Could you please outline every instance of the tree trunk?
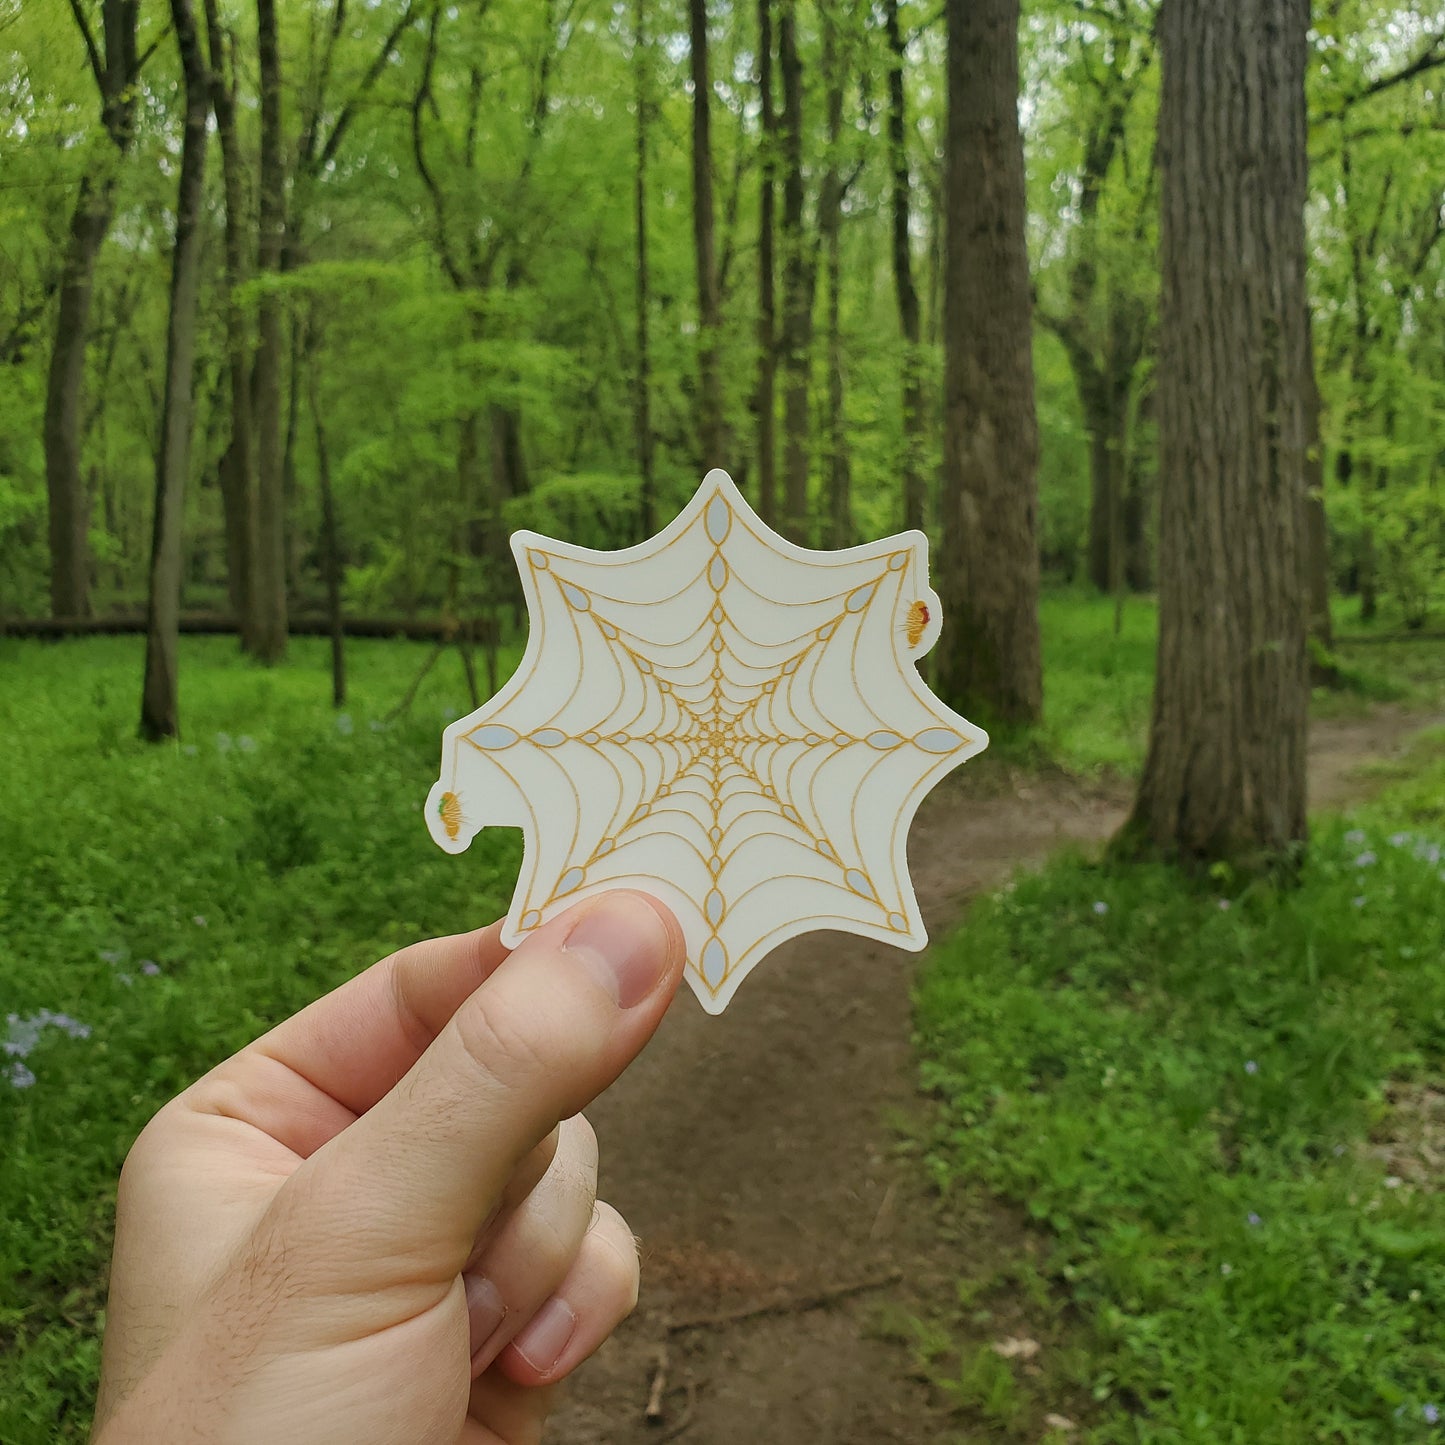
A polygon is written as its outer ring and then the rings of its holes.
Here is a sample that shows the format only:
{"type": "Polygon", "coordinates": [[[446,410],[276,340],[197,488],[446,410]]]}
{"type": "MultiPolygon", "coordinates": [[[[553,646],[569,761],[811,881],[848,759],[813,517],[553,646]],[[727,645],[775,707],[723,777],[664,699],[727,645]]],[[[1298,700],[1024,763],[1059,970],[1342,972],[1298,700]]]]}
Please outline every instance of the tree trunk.
{"type": "MultiPolygon", "coordinates": [[[[252,571],[253,650],[260,661],[273,665],[284,657],[287,639],[282,373],[284,342],[280,297],[270,285],[263,285],[258,306],[258,341],[255,366],[255,419],[257,451],[257,548],[252,571]]],[[[276,26],[275,0],[257,0],[258,54],[260,77],[260,159],[258,276],[264,284],[279,277],[285,240],[285,182],[281,108],[281,73],[276,26]]]]}
{"type": "Polygon", "coordinates": [[[636,135],[635,193],[637,370],[635,393],[635,429],[640,475],[638,540],[649,538],[658,530],[654,470],[654,447],[651,418],[649,324],[650,286],[648,251],[647,165],[649,112],[651,92],[645,22],[645,0],[634,0],[634,16],[636,135]]]}
{"type": "Polygon", "coordinates": [[[819,237],[824,249],[828,287],[826,317],[827,384],[827,501],[826,546],[843,548],[853,543],[850,464],[847,450],[844,411],[845,388],[840,300],[841,278],[841,224],[845,186],[840,169],[844,84],[839,46],[837,9],[832,5],[820,9],[823,32],[822,70],[826,79],[826,104],[828,163],[820,188],[818,212],[819,237]]]}
{"type": "Polygon", "coordinates": [[[944,338],[945,342],[943,536],[938,585],[945,617],[937,683],[944,698],[989,720],[1024,725],[1040,717],[1042,694],[1038,609],[1039,563],[1036,533],[1038,443],[1032,359],[1032,308],[1026,244],[1023,152],[1017,112],[1019,0],[947,0],[947,120],[945,154],[944,338]]]}
{"type": "Polygon", "coordinates": [[[113,216],[115,175],[110,167],[131,148],[140,61],[137,50],[138,0],[105,0],[101,8],[102,33],[98,44],[81,5],[72,5],[101,100],[101,119],[116,154],[107,156],[99,173],[82,176],[72,217],[61,278],[55,341],[49,368],[42,431],[49,512],[48,529],[51,560],[51,607],[55,616],[84,616],[89,608],[88,496],[81,470],[82,397],[95,265],[113,216]]]}
{"type": "Polygon", "coordinates": [[[217,0],[205,0],[211,79],[211,102],[220,143],[225,207],[225,286],[226,348],[230,403],[230,440],[221,461],[219,481],[222,495],[229,600],[239,622],[243,649],[254,650],[251,572],[259,545],[252,407],[252,359],[247,307],[238,294],[248,275],[246,251],[249,228],[245,168],[236,127],[233,43],[220,22],[217,0]]]}
{"type": "Polygon", "coordinates": [[[898,0],[885,0],[884,19],[890,55],[888,133],[891,171],[892,263],[902,345],[902,415],[901,486],[905,527],[923,528],[926,518],[924,467],[923,367],[920,351],[920,306],[912,272],[911,213],[911,177],[907,143],[906,54],[898,16],[898,0]]]}
{"type": "Polygon", "coordinates": [[[727,462],[718,356],[720,332],[720,307],[716,261],[710,121],[711,82],[708,57],[706,0],[689,0],[691,75],[693,90],[692,131],[693,227],[698,306],[698,362],[699,366],[698,421],[703,471],[727,462]]]}
{"type": "MultiPolygon", "coordinates": [[[[1327,521],[1324,504],[1324,447],[1320,424],[1322,405],[1315,372],[1312,338],[1308,349],[1307,405],[1308,448],[1306,460],[1303,534],[1304,588],[1308,609],[1308,635],[1312,644],[1310,651],[1310,678],[1313,686],[1338,686],[1342,678],[1330,657],[1334,647],[1331,611],[1327,521]]],[[[1312,316],[1307,316],[1307,323],[1312,332],[1312,316]]]]}
{"type": "Polygon", "coordinates": [[[83,177],[72,217],[60,289],[56,336],[49,367],[43,429],[49,511],[50,583],[51,611],[55,617],[79,617],[89,614],[88,502],[80,459],[82,394],[95,265],[113,215],[113,181],[83,177]]]}
{"type": "Polygon", "coordinates": [[[777,127],[773,94],[773,37],[772,0],[758,0],[758,62],[757,79],[761,109],[758,265],[759,293],[758,322],[758,368],[756,406],[759,515],[771,527],[777,523],[776,432],[776,322],[774,242],[777,152],[777,127]]]}
{"type": "Polygon", "coordinates": [[[1147,757],[1135,807],[1121,842],[1189,860],[1282,861],[1305,839],[1306,613],[1300,556],[1309,447],[1310,364],[1305,262],[1307,0],[1173,0],[1160,11],[1162,79],[1160,125],[1162,294],[1158,394],[1161,451],[1160,626],[1154,707],[1147,757]]]}
{"type": "Polygon", "coordinates": [[[329,448],[319,396],[319,379],[314,365],[308,372],[308,389],[316,450],[318,486],[322,513],[322,549],[332,672],[333,707],[340,709],[346,702],[346,677],[342,599],[343,563],[331,472],[329,448]]]}
{"type": "Polygon", "coordinates": [[[178,644],[182,573],[182,525],[192,437],[194,369],[201,240],[199,224],[203,195],[209,107],[208,76],[190,0],[170,0],[171,20],[183,68],[185,104],[167,335],[166,371],[158,456],[140,734],[150,741],[179,735],[178,684],[178,644]]]}
{"type": "Polygon", "coordinates": [[[805,186],[803,167],[803,78],[796,33],[796,0],[779,0],[778,22],[779,52],[783,99],[780,136],[784,172],[782,232],[783,282],[782,356],[784,377],[785,474],[783,532],[796,542],[807,542],[809,527],[808,486],[809,460],[809,396],[815,266],[804,224],[805,186]]]}

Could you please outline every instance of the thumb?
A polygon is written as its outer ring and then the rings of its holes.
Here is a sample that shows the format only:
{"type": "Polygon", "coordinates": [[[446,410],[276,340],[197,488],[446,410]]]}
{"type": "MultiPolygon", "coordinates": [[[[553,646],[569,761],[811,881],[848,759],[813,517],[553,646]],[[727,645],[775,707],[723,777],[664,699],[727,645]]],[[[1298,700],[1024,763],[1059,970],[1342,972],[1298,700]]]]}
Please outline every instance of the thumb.
{"type": "Polygon", "coordinates": [[[378,1289],[428,1278],[448,1284],[465,1265],[478,1230],[497,1203],[512,1171],[562,1120],[576,1114],[612,1083],[652,1036],[678,985],[686,953],[681,931],[670,911],[648,895],[618,890],[579,904],[529,936],[461,1006],[411,1070],[372,1108],[313,1154],[287,1182],[284,1232],[291,1260],[323,1261],[333,1286],[378,1289]],[[294,1226],[304,1235],[319,1232],[316,1249],[302,1251],[294,1226]]]}

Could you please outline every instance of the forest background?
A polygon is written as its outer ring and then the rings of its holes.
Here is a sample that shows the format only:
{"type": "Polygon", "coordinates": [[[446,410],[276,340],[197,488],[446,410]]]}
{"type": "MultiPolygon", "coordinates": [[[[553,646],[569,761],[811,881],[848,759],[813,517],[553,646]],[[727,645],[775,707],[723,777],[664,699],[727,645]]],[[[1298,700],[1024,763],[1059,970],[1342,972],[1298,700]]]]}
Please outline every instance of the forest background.
{"type": "MultiPolygon", "coordinates": [[[[333,554],[341,610],[352,619],[486,618],[506,632],[512,584],[497,539],[522,524],[597,546],[621,545],[676,509],[709,464],[721,463],[786,532],[836,546],[915,522],[940,531],[945,211],[972,198],[945,198],[945,31],[941,7],[909,0],[612,5],[595,0],[386,0],[269,6],[276,46],[258,46],[257,7],[207,0],[182,47],[166,5],[8,0],[0,30],[0,619],[141,615],[147,603],[156,484],[166,451],[168,315],[178,210],[194,238],[194,406],[180,527],[183,606],[235,619],[255,651],[279,656],[287,621],[323,615],[333,554]],[[202,178],[182,164],[187,114],[212,153],[202,178]],[[201,90],[188,114],[184,51],[201,90]]],[[[1382,602],[1409,627],[1423,626],[1440,579],[1445,523],[1438,483],[1445,390],[1441,178],[1445,173],[1445,14],[1438,5],[1332,0],[1315,6],[1309,46],[1309,267],[1331,582],[1370,618],[1382,602]]],[[[1117,591],[1150,589],[1156,573],[1158,261],[1157,14],[1145,0],[1032,0],[1019,32],[1040,455],[1038,545],[1046,577],[1117,591]]]]}

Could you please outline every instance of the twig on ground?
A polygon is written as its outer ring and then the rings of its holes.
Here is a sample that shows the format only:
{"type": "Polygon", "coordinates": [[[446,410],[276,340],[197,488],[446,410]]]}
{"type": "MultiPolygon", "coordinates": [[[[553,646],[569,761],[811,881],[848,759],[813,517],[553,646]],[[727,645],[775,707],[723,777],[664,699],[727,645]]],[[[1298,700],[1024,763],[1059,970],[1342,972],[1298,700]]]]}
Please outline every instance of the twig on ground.
{"type": "Polygon", "coordinates": [[[690,1377],[685,1383],[686,1403],[682,1414],[677,1423],[658,1439],[661,1445],[678,1438],[689,1428],[693,1420],[696,1405],[697,1387],[690,1377]]]}
{"type": "Polygon", "coordinates": [[[902,1277],[901,1271],[895,1270],[881,1276],[838,1286],[804,1295],[787,1297],[717,1314],[667,1321],[666,1328],[670,1335],[698,1329],[720,1328],[761,1317],[811,1312],[851,1297],[898,1283],[902,1277]]]}
{"type": "Polygon", "coordinates": [[[650,1423],[661,1424],[664,1417],[663,1399],[666,1390],[669,1359],[668,1347],[665,1342],[658,1347],[655,1368],[648,1399],[644,1411],[644,1418],[650,1423]]]}

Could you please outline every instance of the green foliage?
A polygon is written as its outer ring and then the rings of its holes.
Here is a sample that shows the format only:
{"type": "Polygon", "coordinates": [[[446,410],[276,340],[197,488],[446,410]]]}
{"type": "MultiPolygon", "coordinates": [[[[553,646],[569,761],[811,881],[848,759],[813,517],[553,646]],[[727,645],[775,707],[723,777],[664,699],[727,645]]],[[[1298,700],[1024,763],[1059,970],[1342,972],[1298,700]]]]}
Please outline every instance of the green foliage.
{"type": "Polygon", "coordinates": [[[325,643],[296,639],[288,667],[267,673],[237,659],[230,639],[183,639],[182,672],[189,731],[184,746],[157,748],[133,740],[140,643],[107,638],[52,647],[0,642],[3,811],[0,817],[0,1017],[62,1013],[90,1028],[85,1039],[50,1025],[24,1060],[0,1057],[0,1440],[12,1445],[83,1441],[94,1393],[115,1181],[130,1140],[165,1100],[242,1044],[396,947],[425,936],[475,927],[503,911],[520,857],[514,833],[490,830],[459,860],[432,845],[419,811],[437,762],[440,728],[467,703],[460,665],[449,655],[431,671],[408,715],[388,726],[383,720],[427,655],[424,645],[350,642],[352,711],[330,714],[325,643]],[[9,1069],[21,1061],[36,1077],[31,1088],[13,1088],[9,1069]]]}
{"type": "MultiPolygon", "coordinates": [[[[976,1180],[1024,1209],[1049,1244],[1047,1272],[1059,1297],[1076,1313],[1086,1350],[1062,1363],[1051,1383],[1089,1392],[1097,1403],[1090,1441],[1225,1444],[1424,1441],[1445,1377],[1445,1201],[1416,1131],[1445,1055],[1445,763],[1437,758],[1356,820],[1322,826],[1297,889],[1236,891],[1226,876],[1202,891],[1164,866],[1111,870],[1065,858],[975,907],[966,926],[936,951],[917,994],[924,1083],[943,1101],[932,1169],[941,1188],[976,1180]]],[[[1008,1395],[982,1375],[968,1378],[972,1406],[990,1415],[1008,1395]]]]}

